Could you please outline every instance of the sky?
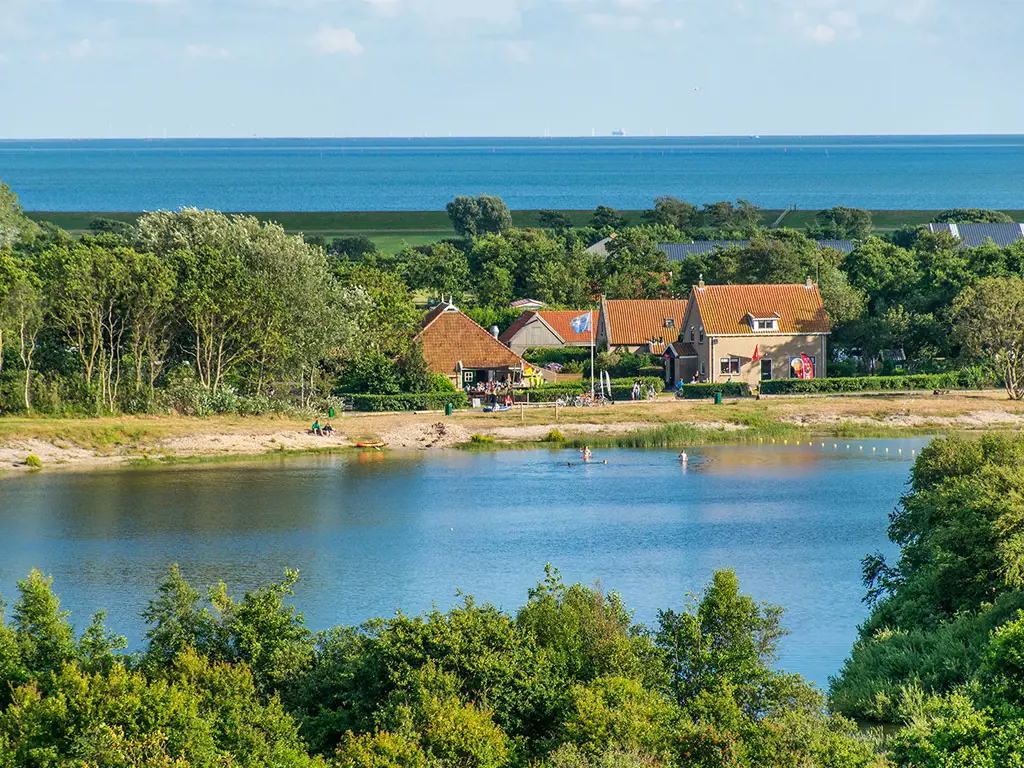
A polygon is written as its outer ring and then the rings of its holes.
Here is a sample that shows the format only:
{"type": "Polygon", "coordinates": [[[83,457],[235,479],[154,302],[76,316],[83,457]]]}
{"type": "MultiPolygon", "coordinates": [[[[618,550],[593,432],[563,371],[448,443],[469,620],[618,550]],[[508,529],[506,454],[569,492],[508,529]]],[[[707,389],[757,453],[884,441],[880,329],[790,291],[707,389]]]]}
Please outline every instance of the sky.
{"type": "Polygon", "coordinates": [[[478,136],[607,135],[618,128],[631,135],[699,135],[1024,133],[1024,101],[1018,97],[1019,73],[1024,71],[1024,0],[0,0],[0,138],[355,136],[478,136]]]}

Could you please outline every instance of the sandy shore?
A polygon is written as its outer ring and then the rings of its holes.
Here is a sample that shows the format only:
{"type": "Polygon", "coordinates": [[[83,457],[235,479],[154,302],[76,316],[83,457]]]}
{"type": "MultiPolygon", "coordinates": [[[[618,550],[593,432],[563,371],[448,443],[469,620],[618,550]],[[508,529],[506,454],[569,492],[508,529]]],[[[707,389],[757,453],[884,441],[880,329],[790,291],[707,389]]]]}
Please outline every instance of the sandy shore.
{"type": "Polygon", "coordinates": [[[539,443],[555,428],[567,437],[615,436],[671,424],[684,424],[741,437],[743,432],[771,422],[823,433],[846,429],[934,432],[992,430],[1021,430],[1024,426],[1024,404],[1012,402],[999,392],[942,395],[771,398],[729,402],[717,407],[707,402],[678,401],[665,395],[657,401],[600,408],[561,408],[557,415],[551,407],[531,407],[498,414],[462,412],[448,418],[439,413],[347,414],[333,423],[339,431],[334,437],[319,437],[308,433],[308,424],[281,417],[248,418],[116,417],[93,419],[0,418],[0,471],[29,471],[28,456],[37,456],[44,470],[109,467],[140,460],[234,457],[327,450],[353,450],[358,441],[384,440],[392,450],[420,451],[446,449],[471,441],[475,434],[490,438],[497,444],[539,443]]]}

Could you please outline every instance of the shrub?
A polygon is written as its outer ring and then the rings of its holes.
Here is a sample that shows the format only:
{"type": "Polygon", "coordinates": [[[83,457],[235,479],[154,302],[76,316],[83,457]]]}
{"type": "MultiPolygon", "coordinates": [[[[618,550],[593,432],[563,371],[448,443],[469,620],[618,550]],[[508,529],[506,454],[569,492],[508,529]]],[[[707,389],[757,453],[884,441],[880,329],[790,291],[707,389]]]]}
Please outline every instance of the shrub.
{"type": "Polygon", "coordinates": [[[715,393],[721,392],[724,397],[746,397],[751,394],[749,386],[745,382],[729,381],[731,382],[687,384],[683,385],[682,390],[684,399],[704,399],[713,397],[715,393]]]}
{"type": "Polygon", "coordinates": [[[761,391],[765,394],[797,394],[866,392],[957,389],[978,389],[995,384],[994,379],[980,368],[972,368],[964,370],[938,374],[923,374],[888,376],[871,376],[840,378],[829,378],[802,380],[798,379],[783,379],[761,382],[761,391]]]}
{"type": "Polygon", "coordinates": [[[435,393],[454,392],[459,391],[451,380],[447,376],[442,373],[430,373],[430,381],[429,392],[435,393]]]}
{"type": "Polygon", "coordinates": [[[450,392],[448,393],[402,394],[392,395],[344,394],[339,396],[352,401],[354,410],[368,412],[379,412],[421,410],[444,410],[449,402],[457,409],[468,407],[468,398],[464,392],[450,392]]]}
{"type": "Polygon", "coordinates": [[[495,438],[492,436],[484,435],[479,433],[471,435],[471,443],[476,444],[491,444],[495,442],[495,438]]]}
{"type": "Polygon", "coordinates": [[[542,442],[553,442],[558,443],[565,442],[567,438],[562,432],[556,429],[552,429],[542,440],[542,442]]]}
{"type": "Polygon", "coordinates": [[[581,371],[583,366],[589,367],[590,355],[589,347],[559,347],[557,348],[529,348],[525,350],[522,356],[526,361],[542,366],[551,363],[557,363],[564,366],[570,363],[577,363],[581,365],[581,371]]]}
{"type": "Polygon", "coordinates": [[[31,468],[38,469],[42,468],[42,463],[39,457],[35,454],[31,454],[26,457],[25,461],[25,465],[31,468]]]}

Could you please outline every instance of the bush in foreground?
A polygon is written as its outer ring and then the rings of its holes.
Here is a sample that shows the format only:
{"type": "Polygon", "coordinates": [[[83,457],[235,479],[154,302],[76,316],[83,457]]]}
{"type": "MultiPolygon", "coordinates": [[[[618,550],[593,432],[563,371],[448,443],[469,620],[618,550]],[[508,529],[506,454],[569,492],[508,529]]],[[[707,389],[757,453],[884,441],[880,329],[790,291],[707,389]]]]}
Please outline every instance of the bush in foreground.
{"type": "Polygon", "coordinates": [[[359,627],[339,627],[314,635],[286,601],[298,574],[233,600],[222,584],[202,596],[173,567],[144,614],[149,627],[144,647],[131,656],[98,616],[80,636],[73,631],[47,579],[35,572],[22,582],[10,624],[0,624],[0,768],[28,765],[181,766],[335,766],[347,768],[705,768],[781,766],[868,766],[873,754],[849,721],[826,714],[822,694],[795,676],[773,670],[782,611],[744,596],[732,571],[717,572],[703,595],[691,598],[682,611],[665,610],[654,629],[637,625],[617,594],[562,582],[552,569],[515,615],[469,598],[449,611],[373,620],[359,627]]]}

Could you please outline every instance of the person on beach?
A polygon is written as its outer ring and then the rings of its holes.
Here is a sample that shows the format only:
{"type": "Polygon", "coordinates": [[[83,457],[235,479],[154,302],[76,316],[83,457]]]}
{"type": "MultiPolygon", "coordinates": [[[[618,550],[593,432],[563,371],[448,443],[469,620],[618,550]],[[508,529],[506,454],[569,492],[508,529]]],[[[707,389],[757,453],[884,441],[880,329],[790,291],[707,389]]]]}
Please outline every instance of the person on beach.
{"type": "Polygon", "coordinates": [[[315,435],[319,436],[323,436],[323,430],[317,418],[313,423],[311,428],[311,432],[315,435]]]}
{"type": "Polygon", "coordinates": [[[333,427],[329,422],[323,426],[322,431],[323,436],[332,436],[335,431],[333,427]]]}

